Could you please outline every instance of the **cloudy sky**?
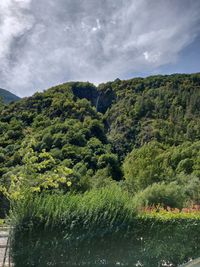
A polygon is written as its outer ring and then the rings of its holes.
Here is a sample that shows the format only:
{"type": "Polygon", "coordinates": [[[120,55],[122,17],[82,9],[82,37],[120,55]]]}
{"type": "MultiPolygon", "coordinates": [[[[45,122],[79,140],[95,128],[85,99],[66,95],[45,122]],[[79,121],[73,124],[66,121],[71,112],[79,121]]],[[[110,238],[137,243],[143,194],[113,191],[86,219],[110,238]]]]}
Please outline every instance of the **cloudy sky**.
{"type": "Polygon", "coordinates": [[[11,91],[21,96],[27,96],[56,84],[71,80],[91,81],[97,84],[103,82],[119,78],[123,79],[160,73],[187,72],[200,72],[200,0],[0,0],[0,87],[11,91]]]}

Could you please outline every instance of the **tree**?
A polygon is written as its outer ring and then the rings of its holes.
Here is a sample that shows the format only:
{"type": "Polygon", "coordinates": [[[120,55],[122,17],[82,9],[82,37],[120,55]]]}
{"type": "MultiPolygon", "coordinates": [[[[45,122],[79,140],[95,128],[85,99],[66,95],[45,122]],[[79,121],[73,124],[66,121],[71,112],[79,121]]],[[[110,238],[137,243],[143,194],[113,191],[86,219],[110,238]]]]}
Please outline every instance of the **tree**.
{"type": "Polygon", "coordinates": [[[72,185],[72,170],[66,167],[57,165],[56,162],[52,156],[44,150],[41,152],[36,152],[33,148],[35,144],[35,140],[32,138],[28,138],[21,144],[20,154],[22,158],[22,165],[15,168],[11,171],[4,175],[4,179],[8,182],[5,182],[6,185],[0,187],[0,192],[8,199],[12,201],[18,200],[22,198],[29,192],[42,192],[46,191],[51,192],[56,190],[60,190],[62,192],[68,192],[72,185]]]}

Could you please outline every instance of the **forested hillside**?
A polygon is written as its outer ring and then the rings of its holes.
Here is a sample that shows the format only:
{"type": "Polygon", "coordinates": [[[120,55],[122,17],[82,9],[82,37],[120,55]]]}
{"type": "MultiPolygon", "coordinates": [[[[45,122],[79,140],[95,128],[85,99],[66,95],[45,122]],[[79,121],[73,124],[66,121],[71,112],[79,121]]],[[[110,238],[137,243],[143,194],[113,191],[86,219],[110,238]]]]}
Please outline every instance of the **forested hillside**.
{"type": "Polygon", "coordinates": [[[1,89],[0,87],[0,97],[4,103],[10,103],[10,102],[19,100],[20,98],[17,96],[4,89],[1,89]]]}
{"type": "MultiPolygon", "coordinates": [[[[168,76],[154,76],[146,78],[138,78],[125,81],[115,80],[117,81],[105,84],[99,86],[99,90],[102,95],[102,102],[105,103],[104,99],[109,98],[109,102],[107,106],[102,108],[105,113],[105,118],[108,129],[108,136],[116,151],[120,156],[124,157],[134,147],[140,147],[153,140],[170,145],[179,145],[186,141],[197,141],[200,137],[200,74],[186,75],[180,75],[177,74],[168,76]]],[[[99,107],[99,111],[101,111],[101,107],[99,107]]]]}
{"type": "Polygon", "coordinates": [[[182,207],[192,203],[197,204],[200,200],[200,74],[184,75],[177,74],[168,76],[154,76],[146,78],[137,78],[125,81],[117,80],[96,87],[90,83],[72,82],[57,86],[42,93],[37,93],[31,97],[0,107],[0,181],[1,203],[1,217],[9,203],[9,199],[19,199],[26,188],[31,188],[32,192],[55,191],[67,192],[71,191],[80,192],[117,183],[135,197],[139,206],[158,204],[174,207],[182,207]]]}

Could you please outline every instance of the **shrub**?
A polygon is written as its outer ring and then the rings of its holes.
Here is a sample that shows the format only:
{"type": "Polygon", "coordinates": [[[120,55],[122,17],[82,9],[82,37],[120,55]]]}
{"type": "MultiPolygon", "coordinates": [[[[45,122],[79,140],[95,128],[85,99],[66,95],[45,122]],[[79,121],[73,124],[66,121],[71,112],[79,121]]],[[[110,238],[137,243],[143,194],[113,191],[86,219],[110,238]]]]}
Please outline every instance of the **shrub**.
{"type": "Polygon", "coordinates": [[[159,205],[159,204],[165,207],[169,206],[172,207],[176,207],[181,208],[185,202],[186,200],[186,196],[185,196],[183,188],[181,186],[174,182],[167,184],[163,182],[161,183],[156,183],[147,187],[146,189],[136,194],[134,198],[135,203],[137,207],[142,207],[146,206],[159,205]]]}

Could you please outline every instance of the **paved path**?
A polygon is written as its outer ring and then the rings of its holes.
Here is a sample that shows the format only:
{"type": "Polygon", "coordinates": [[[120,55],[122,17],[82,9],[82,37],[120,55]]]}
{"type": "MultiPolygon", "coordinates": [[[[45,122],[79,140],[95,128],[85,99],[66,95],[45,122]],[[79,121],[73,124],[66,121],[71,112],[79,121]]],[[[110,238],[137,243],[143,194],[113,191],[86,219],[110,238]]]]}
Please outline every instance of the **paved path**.
{"type": "Polygon", "coordinates": [[[200,267],[200,258],[197,259],[192,261],[188,263],[181,266],[179,267],[200,267]]]}
{"type": "Polygon", "coordinates": [[[10,266],[9,263],[9,246],[8,242],[9,232],[10,229],[7,227],[0,227],[0,267],[5,267],[12,266],[10,262],[10,266]],[[6,253],[6,258],[5,256],[6,253]]]}

